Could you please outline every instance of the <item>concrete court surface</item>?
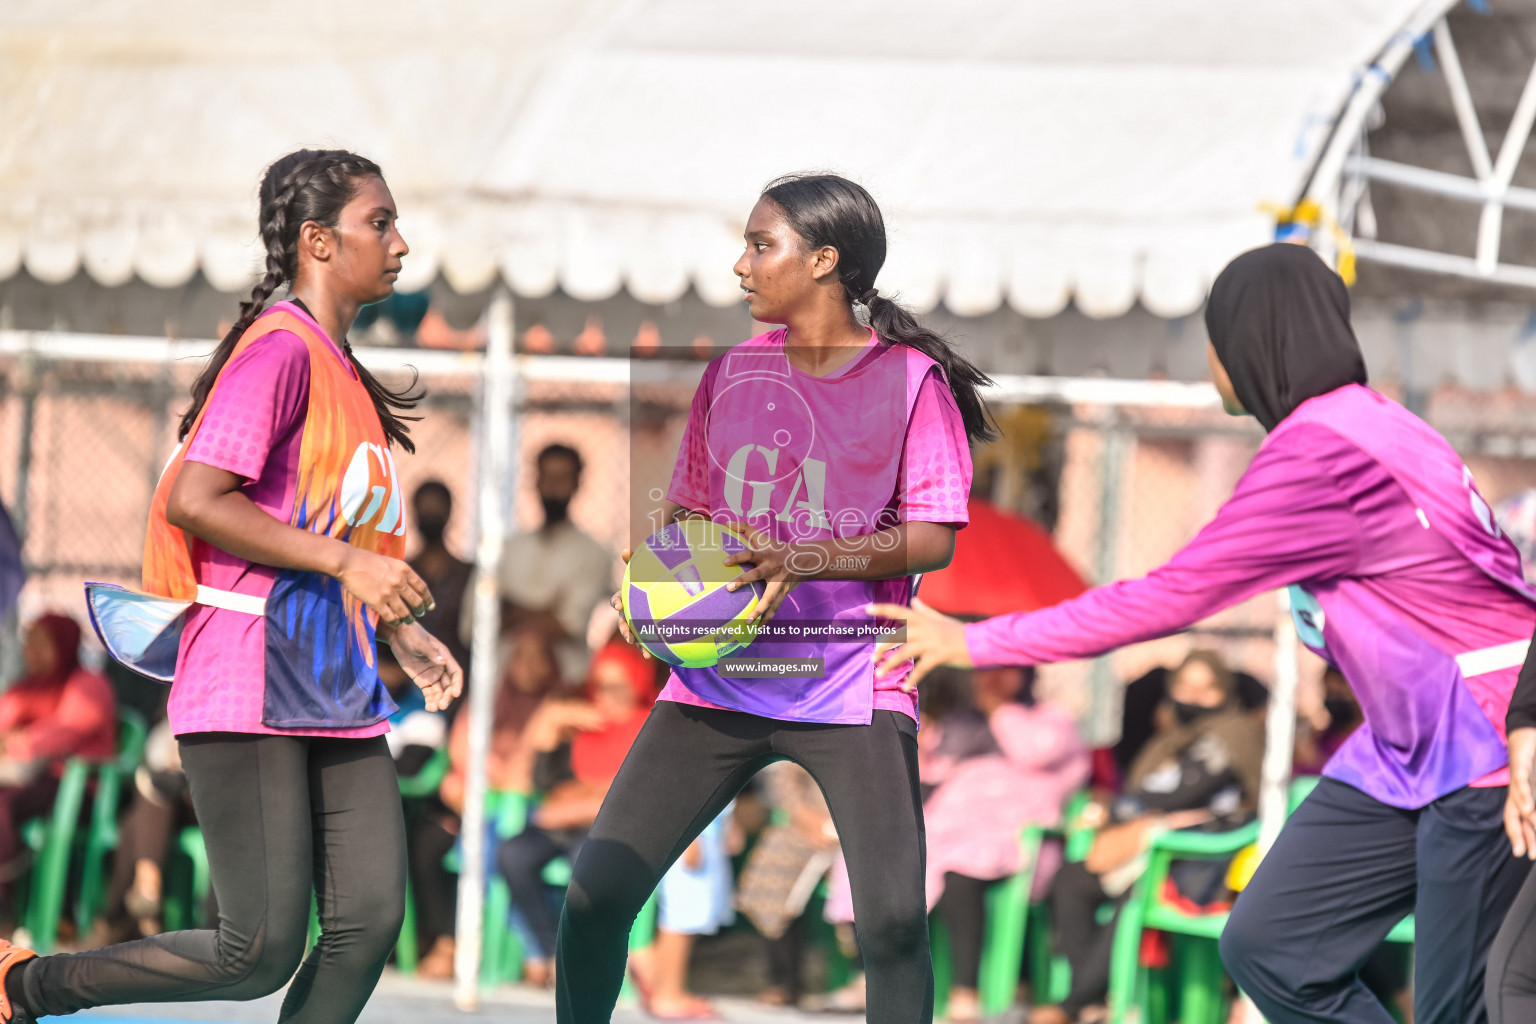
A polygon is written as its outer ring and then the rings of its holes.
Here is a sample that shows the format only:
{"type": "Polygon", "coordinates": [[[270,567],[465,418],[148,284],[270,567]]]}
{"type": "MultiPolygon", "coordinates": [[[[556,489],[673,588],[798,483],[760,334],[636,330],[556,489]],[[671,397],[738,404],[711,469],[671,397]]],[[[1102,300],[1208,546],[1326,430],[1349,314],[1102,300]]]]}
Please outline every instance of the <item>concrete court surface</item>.
{"type": "MultiPolygon", "coordinates": [[[[552,993],[510,987],[482,997],[478,1011],[464,1014],[453,1007],[450,985],[408,980],[391,971],[386,973],[358,1024],[480,1024],[493,1021],[502,1024],[543,1024],[554,1021],[554,1001],[552,993]]],[[[271,1024],[277,1020],[280,994],[247,1003],[217,1002],[170,1004],[146,1004],[98,1009],[44,1020],[64,1024],[88,1021],[121,1024],[271,1024]]],[[[862,1021],[862,1016],[810,1014],[759,1007],[749,999],[723,998],[714,1000],[726,1021],[736,1024],[835,1024],[862,1021]]],[[[613,1018],[614,1024],[638,1024],[650,1020],[637,1007],[622,1005],[613,1018]]]]}

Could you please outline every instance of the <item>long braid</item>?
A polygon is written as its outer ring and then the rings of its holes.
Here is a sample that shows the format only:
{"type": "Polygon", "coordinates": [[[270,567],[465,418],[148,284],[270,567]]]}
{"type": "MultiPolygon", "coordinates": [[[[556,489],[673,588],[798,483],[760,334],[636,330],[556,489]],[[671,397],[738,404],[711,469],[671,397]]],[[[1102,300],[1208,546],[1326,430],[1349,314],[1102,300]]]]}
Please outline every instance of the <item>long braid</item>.
{"type": "MultiPolygon", "coordinates": [[[[358,178],[383,175],[376,163],[350,152],[305,150],[288,154],[269,167],[261,183],[259,220],[261,237],[265,250],[265,271],[248,299],[240,304],[239,317],[218,346],[192,387],[192,402],[180,421],[178,438],[185,440],[216,381],[240,338],[262,313],[269,299],[283,283],[291,284],[297,273],[298,229],[306,220],[334,227],[343,206],[354,196],[358,178]]],[[[386,387],[358,362],[347,339],[336,339],[371,397],[388,440],[414,453],[406,423],[420,418],[399,415],[396,410],[413,409],[424,395],[416,389],[419,375],[405,388],[397,392],[386,387]]]]}

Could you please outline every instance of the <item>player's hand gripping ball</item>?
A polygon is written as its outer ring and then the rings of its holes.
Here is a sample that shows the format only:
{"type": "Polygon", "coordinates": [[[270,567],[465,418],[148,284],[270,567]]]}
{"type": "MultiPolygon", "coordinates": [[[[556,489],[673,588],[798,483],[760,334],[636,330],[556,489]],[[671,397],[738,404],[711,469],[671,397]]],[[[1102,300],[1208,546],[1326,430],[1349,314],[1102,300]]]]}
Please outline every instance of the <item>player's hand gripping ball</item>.
{"type": "Polygon", "coordinates": [[[691,518],[672,523],[652,535],[636,550],[627,565],[620,591],[625,619],[633,637],[654,656],[674,666],[694,668],[709,667],[750,643],[756,634],[756,628],[746,614],[765,589],[758,581],[729,592],[724,585],[739,576],[746,565],[724,565],[726,557],[748,547],[740,535],[707,519],[691,518]]]}

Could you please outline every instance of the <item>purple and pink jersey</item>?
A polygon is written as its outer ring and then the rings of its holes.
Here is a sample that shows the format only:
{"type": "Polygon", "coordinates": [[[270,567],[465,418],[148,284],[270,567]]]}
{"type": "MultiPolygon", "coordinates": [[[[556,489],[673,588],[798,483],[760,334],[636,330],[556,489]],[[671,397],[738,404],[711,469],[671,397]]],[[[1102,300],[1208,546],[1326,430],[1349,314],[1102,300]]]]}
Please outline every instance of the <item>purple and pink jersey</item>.
{"type": "MultiPolygon", "coordinates": [[[[237,474],[248,481],[242,489],[258,508],[287,523],[301,482],[301,454],[310,417],[311,355],[306,342],[290,330],[276,330],[256,340],[225,365],[184,458],[237,474]]],[[[215,731],[305,736],[368,737],[388,732],[387,708],[374,696],[364,717],[377,719],[358,726],[270,725],[274,712],[268,695],[269,665],[269,617],[195,603],[187,613],[168,711],[175,734],[215,731]]],[[[270,600],[283,571],[249,562],[194,537],[190,548],[197,583],[220,590],[270,600]]],[[[277,303],[264,316],[281,312],[302,318],[324,342],[324,353],[335,358],[348,379],[356,379],[349,361],[313,319],[293,303],[277,303]]],[[[380,495],[375,513],[403,515],[393,473],[372,473],[381,487],[394,492],[380,495]]],[[[328,642],[321,654],[332,661],[342,654],[328,642]]],[[[295,667],[300,674],[325,669],[307,664],[295,667]]]]}
{"type": "MultiPolygon", "coordinates": [[[[748,339],[709,365],[694,399],[667,499],[719,522],[743,521],[783,542],[869,535],[910,520],[962,526],[968,521],[967,504],[972,471],[964,423],[940,368],[924,354],[874,337],[850,362],[824,376],[812,376],[791,365],[785,353],[785,329],[748,339]]],[[[914,592],[914,576],[884,580],[814,580],[801,583],[785,599],[766,633],[737,655],[743,657],[824,659],[824,676],[732,678],[713,668],[675,669],[661,695],[664,700],[747,712],[779,720],[868,725],[875,708],[916,715],[916,696],[901,690],[904,672],[874,680],[874,622],[864,609],[871,602],[907,602],[914,592]]]]}
{"type": "Polygon", "coordinates": [[[1230,499],[1188,546],[1146,577],[1112,583],[1045,610],[1002,616],[965,627],[971,659],[978,665],[1029,664],[1084,658],[1173,633],[1262,591],[1288,586],[1301,640],[1341,670],[1359,700],[1366,721],[1329,761],[1324,772],[1390,805],[1415,809],[1463,786],[1507,784],[1504,715],[1536,620],[1536,593],[1523,580],[1518,552],[1499,530],[1464,464],[1444,438],[1401,406],[1359,385],[1349,385],[1304,402],[1269,435],[1230,499]]]}

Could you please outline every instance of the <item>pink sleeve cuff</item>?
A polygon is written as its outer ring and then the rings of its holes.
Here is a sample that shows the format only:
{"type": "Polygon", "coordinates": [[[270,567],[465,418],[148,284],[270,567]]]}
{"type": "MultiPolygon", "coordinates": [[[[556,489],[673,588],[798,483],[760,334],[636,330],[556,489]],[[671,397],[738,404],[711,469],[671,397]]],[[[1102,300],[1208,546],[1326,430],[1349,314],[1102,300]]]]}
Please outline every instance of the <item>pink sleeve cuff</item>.
{"type": "Polygon", "coordinates": [[[967,649],[972,665],[976,667],[989,667],[1007,663],[1005,659],[1001,659],[996,645],[991,639],[988,627],[996,620],[984,620],[980,622],[969,623],[964,627],[967,649]]]}

